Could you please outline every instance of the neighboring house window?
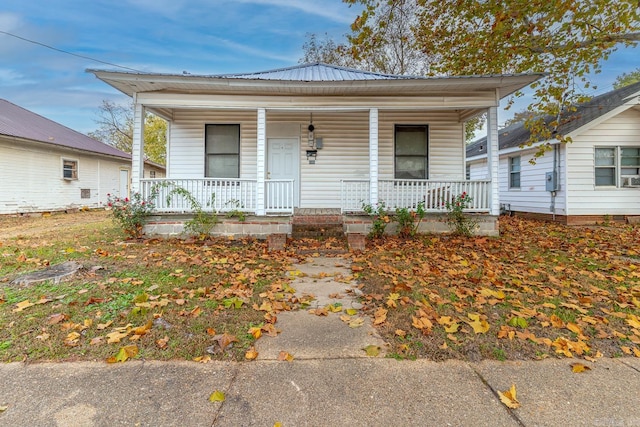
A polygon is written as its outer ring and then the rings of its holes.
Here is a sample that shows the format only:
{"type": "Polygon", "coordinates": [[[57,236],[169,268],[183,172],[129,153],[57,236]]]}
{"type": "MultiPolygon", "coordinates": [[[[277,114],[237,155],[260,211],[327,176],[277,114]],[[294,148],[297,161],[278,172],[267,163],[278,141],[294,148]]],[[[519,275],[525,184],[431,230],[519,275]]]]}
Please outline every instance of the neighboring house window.
{"type": "Polygon", "coordinates": [[[240,125],[235,124],[229,125],[206,125],[205,136],[205,176],[219,178],[239,178],[240,152],[240,125]]]}
{"type": "Polygon", "coordinates": [[[428,179],[428,126],[424,125],[395,125],[395,179],[428,179]]]}
{"type": "Polygon", "coordinates": [[[516,188],[514,189],[520,188],[521,184],[520,185],[521,177],[521,156],[509,157],[509,188],[516,188]]]}
{"type": "Polygon", "coordinates": [[[466,180],[470,180],[471,178],[471,167],[468,163],[466,166],[465,172],[465,176],[466,180]]]}
{"type": "Polygon", "coordinates": [[[621,154],[620,163],[621,165],[621,186],[640,186],[640,147],[621,147],[621,154]]]}
{"type": "Polygon", "coordinates": [[[595,186],[618,186],[623,187],[636,186],[640,186],[640,147],[597,147],[595,150],[595,186]]]}
{"type": "Polygon", "coordinates": [[[63,159],[63,178],[67,180],[73,180],[78,179],[78,162],[74,160],[63,159]]]}
{"type": "Polygon", "coordinates": [[[155,170],[151,170],[150,173],[150,178],[155,178],[156,176],[156,172],[155,170]]]}

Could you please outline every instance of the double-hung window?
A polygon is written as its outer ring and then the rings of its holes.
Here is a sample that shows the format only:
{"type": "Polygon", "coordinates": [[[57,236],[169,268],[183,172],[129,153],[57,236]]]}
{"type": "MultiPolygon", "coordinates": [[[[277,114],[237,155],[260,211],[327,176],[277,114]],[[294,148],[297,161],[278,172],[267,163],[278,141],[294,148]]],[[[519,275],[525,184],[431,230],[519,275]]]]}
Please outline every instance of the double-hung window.
{"type": "Polygon", "coordinates": [[[394,166],[396,179],[428,179],[428,125],[395,125],[395,141],[394,166]]]}
{"type": "Polygon", "coordinates": [[[205,129],[205,176],[217,178],[239,178],[240,170],[240,125],[236,124],[208,124],[205,129]]]}
{"type": "Polygon", "coordinates": [[[595,187],[633,187],[640,186],[640,147],[595,147],[595,160],[594,164],[595,172],[595,187]]]}
{"type": "Polygon", "coordinates": [[[509,157],[509,188],[514,189],[519,189],[521,180],[521,157],[519,156],[509,157]]]}
{"type": "Polygon", "coordinates": [[[78,179],[78,162],[75,160],[62,159],[62,171],[63,179],[68,180],[74,180],[78,179]]]}

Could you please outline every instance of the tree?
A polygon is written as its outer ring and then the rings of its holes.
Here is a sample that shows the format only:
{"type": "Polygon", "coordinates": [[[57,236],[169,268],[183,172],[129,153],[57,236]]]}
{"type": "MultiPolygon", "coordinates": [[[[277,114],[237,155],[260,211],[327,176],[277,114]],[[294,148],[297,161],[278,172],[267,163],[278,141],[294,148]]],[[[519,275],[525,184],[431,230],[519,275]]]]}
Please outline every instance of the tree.
{"type": "Polygon", "coordinates": [[[305,42],[303,45],[303,57],[297,62],[302,63],[314,63],[318,62],[328,64],[347,67],[356,67],[355,61],[351,56],[346,54],[347,49],[347,45],[337,42],[326,33],[322,39],[317,34],[311,33],[307,33],[305,42]]]}
{"type": "MultiPolygon", "coordinates": [[[[133,111],[133,104],[125,105],[120,105],[108,100],[103,100],[102,104],[99,108],[99,117],[95,122],[100,126],[97,130],[88,134],[91,137],[113,146],[125,152],[130,153],[132,152],[134,122],[133,111]]],[[[145,117],[144,139],[145,143],[144,150],[146,158],[162,165],[166,164],[166,132],[167,126],[166,121],[148,112],[145,117]]]]}
{"type": "MultiPolygon", "coordinates": [[[[601,72],[601,62],[620,46],[635,46],[640,38],[640,18],[637,0],[620,0],[615,2],[604,0],[415,0],[415,25],[411,27],[416,46],[428,60],[430,75],[470,75],[524,73],[547,73],[546,77],[531,85],[533,100],[527,110],[532,114],[525,124],[531,132],[529,143],[555,138],[568,143],[568,138],[554,133],[563,116],[575,111],[574,105],[587,100],[581,89],[590,87],[589,74],[601,72]]],[[[361,4],[365,8],[352,25],[352,34],[349,38],[353,51],[360,55],[375,51],[375,43],[387,30],[378,26],[390,12],[394,0],[342,0],[349,4],[361,4]]],[[[548,147],[543,146],[537,153],[541,156],[548,147]]],[[[514,102],[512,98],[506,108],[514,102]]]]}
{"type": "Polygon", "coordinates": [[[374,24],[378,31],[375,33],[367,31],[356,34],[348,35],[346,42],[337,42],[325,33],[324,39],[320,39],[317,34],[307,34],[307,39],[303,46],[304,55],[299,62],[318,62],[349,67],[386,74],[413,75],[425,75],[428,70],[428,62],[425,55],[417,48],[412,28],[417,22],[417,6],[415,0],[397,0],[384,3],[384,11],[380,15],[376,15],[374,24]]]}
{"type": "Polygon", "coordinates": [[[640,68],[638,68],[633,71],[628,73],[624,73],[618,76],[613,84],[614,89],[618,89],[640,81],[640,68]]]}

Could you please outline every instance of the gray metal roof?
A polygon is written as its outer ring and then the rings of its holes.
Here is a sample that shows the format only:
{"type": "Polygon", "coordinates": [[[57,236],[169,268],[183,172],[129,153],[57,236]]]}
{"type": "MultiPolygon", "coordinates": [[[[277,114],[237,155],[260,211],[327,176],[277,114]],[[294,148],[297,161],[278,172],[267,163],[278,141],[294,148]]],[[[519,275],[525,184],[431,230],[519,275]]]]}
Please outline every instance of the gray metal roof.
{"type": "MultiPolygon", "coordinates": [[[[557,127],[557,132],[562,135],[566,135],[578,129],[594,120],[619,107],[628,102],[630,97],[636,96],[640,95],[640,82],[635,83],[592,98],[590,101],[580,104],[576,106],[576,111],[570,112],[561,117],[561,124],[557,127]]],[[[518,147],[528,141],[530,137],[530,131],[524,127],[523,122],[513,124],[498,131],[499,145],[500,150],[504,149],[518,147]]],[[[486,136],[467,146],[466,151],[467,158],[473,157],[487,153],[486,140],[486,136]]],[[[548,123],[556,118],[549,116],[544,120],[548,123]]]]}
{"type": "Polygon", "coordinates": [[[286,81],[304,81],[309,82],[332,81],[391,80],[415,78],[421,78],[417,77],[385,74],[370,72],[318,62],[259,72],[238,74],[226,74],[214,76],[219,78],[238,79],[273,80],[286,81]]]}
{"type": "Polygon", "coordinates": [[[126,153],[55,122],[16,105],[4,99],[0,99],[0,135],[36,141],[53,145],[96,153],[104,155],[119,157],[125,159],[131,159],[130,154],[126,153]]]}

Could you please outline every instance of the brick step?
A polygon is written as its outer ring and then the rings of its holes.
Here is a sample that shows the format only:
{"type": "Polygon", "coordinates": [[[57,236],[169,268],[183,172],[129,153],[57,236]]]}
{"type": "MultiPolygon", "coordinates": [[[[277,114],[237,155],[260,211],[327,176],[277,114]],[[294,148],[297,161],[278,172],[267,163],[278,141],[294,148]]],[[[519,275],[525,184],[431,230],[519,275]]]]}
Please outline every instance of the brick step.
{"type": "Polygon", "coordinates": [[[292,225],[299,224],[338,224],[342,225],[343,221],[342,215],[295,215],[292,219],[292,225]]]}
{"type": "Polygon", "coordinates": [[[343,224],[292,224],[292,238],[315,238],[324,237],[322,238],[331,237],[344,238],[343,224]]]}

